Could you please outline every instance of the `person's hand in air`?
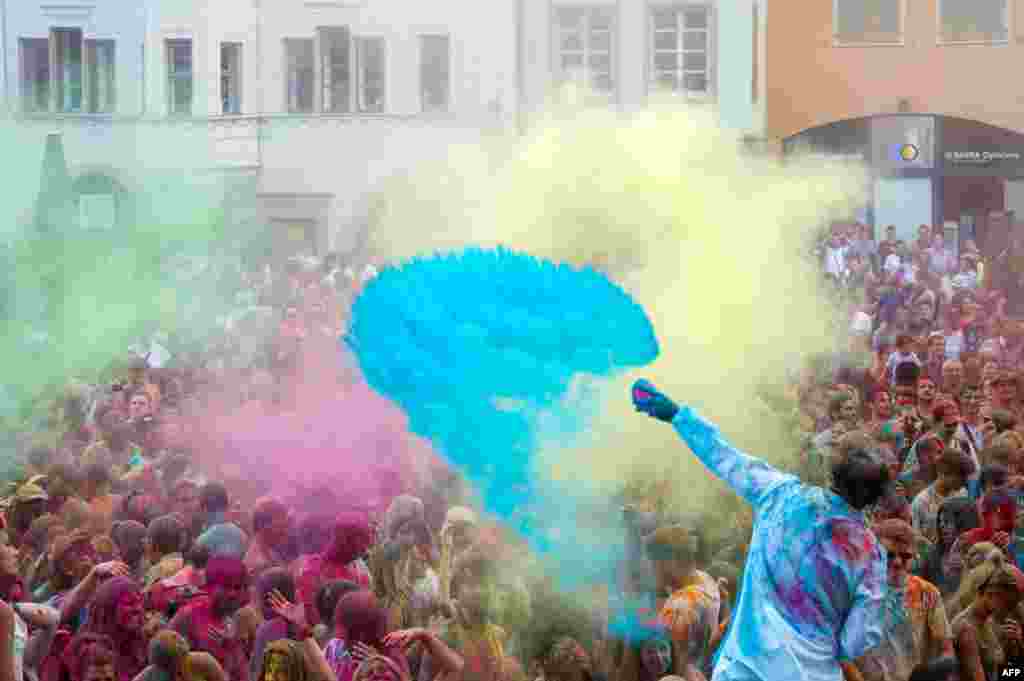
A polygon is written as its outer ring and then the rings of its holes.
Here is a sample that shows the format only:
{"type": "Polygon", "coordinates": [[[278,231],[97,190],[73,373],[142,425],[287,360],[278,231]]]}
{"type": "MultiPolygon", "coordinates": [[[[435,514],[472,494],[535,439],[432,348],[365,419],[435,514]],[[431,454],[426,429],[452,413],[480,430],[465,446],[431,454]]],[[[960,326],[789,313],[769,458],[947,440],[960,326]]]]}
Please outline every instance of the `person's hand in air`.
{"type": "Polygon", "coordinates": [[[632,400],[636,410],[664,422],[672,422],[679,410],[678,405],[668,397],[657,390],[655,386],[645,379],[640,379],[632,386],[632,400]]]}

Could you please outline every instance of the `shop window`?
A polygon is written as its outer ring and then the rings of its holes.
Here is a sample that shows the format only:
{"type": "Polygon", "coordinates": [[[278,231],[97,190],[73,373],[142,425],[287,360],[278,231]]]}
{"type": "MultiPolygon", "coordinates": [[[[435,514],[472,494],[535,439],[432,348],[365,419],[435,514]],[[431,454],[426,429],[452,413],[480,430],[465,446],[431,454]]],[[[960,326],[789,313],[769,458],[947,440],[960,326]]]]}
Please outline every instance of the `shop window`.
{"type": "Polygon", "coordinates": [[[939,0],[940,23],[940,41],[946,43],[990,43],[1007,42],[1009,35],[1009,0],[939,0]]]}
{"type": "Polygon", "coordinates": [[[842,44],[900,44],[903,40],[903,0],[834,0],[834,36],[837,43],[842,44]]]}

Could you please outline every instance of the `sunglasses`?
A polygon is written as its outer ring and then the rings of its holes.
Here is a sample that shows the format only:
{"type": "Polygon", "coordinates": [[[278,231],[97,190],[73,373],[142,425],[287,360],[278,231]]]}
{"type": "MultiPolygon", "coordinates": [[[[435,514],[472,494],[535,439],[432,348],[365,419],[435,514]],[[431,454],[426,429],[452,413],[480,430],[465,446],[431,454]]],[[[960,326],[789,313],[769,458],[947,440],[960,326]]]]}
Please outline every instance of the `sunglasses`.
{"type": "Polygon", "coordinates": [[[889,552],[888,555],[891,558],[900,558],[904,564],[909,563],[913,561],[915,557],[913,553],[905,552],[889,552]]]}

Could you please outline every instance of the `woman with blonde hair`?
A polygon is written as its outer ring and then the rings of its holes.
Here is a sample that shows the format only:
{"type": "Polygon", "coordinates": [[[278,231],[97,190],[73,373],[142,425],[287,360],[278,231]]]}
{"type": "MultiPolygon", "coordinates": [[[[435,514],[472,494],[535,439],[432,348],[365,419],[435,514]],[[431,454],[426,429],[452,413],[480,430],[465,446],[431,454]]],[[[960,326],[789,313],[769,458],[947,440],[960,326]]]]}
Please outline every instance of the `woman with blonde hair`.
{"type": "Polygon", "coordinates": [[[1006,563],[1002,552],[997,549],[988,553],[983,563],[969,572],[962,587],[976,594],[971,603],[950,621],[954,644],[960,668],[960,680],[965,681],[985,681],[996,677],[998,670],[1009,657],[1017,658],[1021,653],[1024,640],[1020,623],[1008,618],[997,629],[995,618],[1002,618],[1015,610],[1021,598],[1022,586],[1015,571],[1006,563]]]}
{"type": "Polygon", "coordinates": [[[988,542],[980,542],[970,547],[961,557],[963,564],[960,585],[957,591],[946,603],[947,615],[951,621],[958,615],[966,609],[976,600],[981,582],[984,578],[983,574],[975,571],[989,561],[995,561],[994,555],[998,553],[1004,558],[1001,551],[995,544],[988,542]]]}

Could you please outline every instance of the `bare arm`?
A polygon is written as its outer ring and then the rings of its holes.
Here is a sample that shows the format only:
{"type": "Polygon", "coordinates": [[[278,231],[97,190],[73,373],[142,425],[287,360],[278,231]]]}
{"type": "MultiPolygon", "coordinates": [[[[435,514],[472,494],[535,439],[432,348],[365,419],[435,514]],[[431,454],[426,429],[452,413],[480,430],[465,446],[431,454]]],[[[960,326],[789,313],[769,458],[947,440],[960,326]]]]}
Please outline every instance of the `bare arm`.
{"type": "Polygon", "coordinates": [[[20,603],[13,606],[17,613],[28,622],[39,629],[29,639],[25,649],[23,666],[27,669],[37,668],[49,652],[57,632],[60,621],[60,613],[55,609],[47,606],[27,603],[20,603]]]}
{"type": "Polygon", "coordinates": [[[975,633],[971,627],[964,627],[956,638],[959,648],[960,678],[964,681],[986,681],[986,676],[984,668],[981,662],[979,649],[975,633]]]}
{"type": "Polygon", "coordinates": [[[108,577],[128,575],[130,571],[126,564],[114,561],[95,566],[89,573],[65,598],[60,611],[60,622],[69,622],[89,601],[102,581],[108,577]]]}
{"type": "Polygon", "coordinates": [[[424,646],[431,662],[435,675],[435,679],[451,679],[460,678],[464,665],[464,661],[461,655],[450,648],[444,641],[429,630],[420,628],[403,630],[391,633],[384,640],[385,645],[401,646],[404,650],[416,642],[424,646]]]}
{"type": "Polygon", "coordinates": [[[15,613],[6,602],[0,601],[0,681],[15,681],[15,661],[13,651],[13,647],[10,643],[13,637],[15,628],[15,613]]]}
{"type": "Polygon", "coordinates": [[[302,642],[303,650],[310,664],[310,668],[314,677],[323,681],[338,681],[334,671],[331,667],[316,640],[314,636],[310,636],[302,642]]]}
{"type": "Polygon", "coordinates": [[[199,651],[189,652],[189,663],[192,670],[195,671],[197,676],[205,681],[228,681],[227,677],[223,669],[216,659],[208,653],[199,651]]]}
{"type": "Polygon", "coordinates": [[[844,681],[864,681],[864,678],[855,663],[851,662],[844,662],[840,664],[843,673],[844,681]]]}

